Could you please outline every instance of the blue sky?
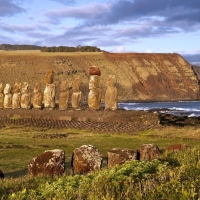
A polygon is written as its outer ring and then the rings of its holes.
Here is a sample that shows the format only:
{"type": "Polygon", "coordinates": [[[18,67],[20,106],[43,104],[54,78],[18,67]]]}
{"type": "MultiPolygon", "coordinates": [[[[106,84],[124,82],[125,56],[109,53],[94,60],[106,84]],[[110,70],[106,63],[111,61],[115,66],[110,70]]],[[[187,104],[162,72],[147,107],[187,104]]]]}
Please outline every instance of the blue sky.
{"type": "Polygon", "coordinates": [[[13,44],[33,44],[43,46],[58,46],[63,45],[67,46],[88,45],[97,46],[104,50],[112,52],[143,52],[178,53],[185,56],[191,63],[200,65],[200,0],[100,0],[95,1],[89,0],[0,0],[0,44],[6,43],[13,44]]]}

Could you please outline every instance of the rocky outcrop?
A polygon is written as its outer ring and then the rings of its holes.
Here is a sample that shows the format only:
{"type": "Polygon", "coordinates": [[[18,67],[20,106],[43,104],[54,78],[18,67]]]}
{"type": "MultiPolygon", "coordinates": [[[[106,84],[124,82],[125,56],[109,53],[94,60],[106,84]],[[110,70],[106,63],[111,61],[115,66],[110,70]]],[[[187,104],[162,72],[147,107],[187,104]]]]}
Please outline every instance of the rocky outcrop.
{"type": "Polygon", "coordinates": [[[154,159],[157,159],[160,155],[160,151],[157,145],[153,144],[143,144],[143,145],[138,151],[139,156],[139,160],[146,161],[150,161],[154,159]]]}
{"type": "Polygon", "coordinates": [[[108,151],[108,168],[110,168],[118,164],[119,165],[124,164],[126,161],[135,160],[137,159],[137,153],[132,150],[133,149],[121,148],[113,148],[112,150],[108,151]]]}
{"type": "Polygon", "coordinates": [[[61,175],[64,173],[65,169],[65,153],[63,150],[57,149],[53,149],[55,150],[48,150],[46,151],[42,154],[37,157],[32,159],[28,166],[28,173],[31,175],[36,176],[40,174],[43,175],[47,175],[51,176],[56,175],[61,175]]]}
{"type": "MultiPolygon", "coordinates": [[[[63,54],[44,53],[40,52],[36,53],[31,53],[16,54],[12,52],[0,52],[1,70],[1,83],[8,83],[8,79],[11,85],[14,85],[15,81],[22,82],[28,80],[32,86],[37,82],[41,82],[44,83],[44,76],[49,69],[54,69],[55,73],[50,72],[43,86],[42,91],[46,83],[51,83],[53,75],[54,73],[54,81],[73,80],[75,74],[80,77],[81,77],[82,85],[80,89],[82,92],[82,100],[86,102],[88,96],[89,90],[88,86],[89,78],[88,70],[90,66],[97,66],[101,72],[101,77],[100,88],[102,88],[102,102],[104,100],[106,89],[106,82],[109,74],[113,74],[116,76],[117,82],[116,86],[118,90],[118,101],[147,101],[156,100],[160,101],[173,100],[193,100],[197,98],[199,93],[199,89],[198,80],[190,64],[179,55],[178,54],[134,53],[105,53],[101,52],[97,53],[76,53],[76,55],[69,53],[63,54]]],[[[99,75],[99,73],[92,72],[90,73],[99,75]]]]}
{"type": "Polygon", "coordinates": [[[91,145],[84,145],[80,147],[75,149],[73,153],[72,160],[72,164],[73,172],[76,174],[80,174],[87,173],[91,171],[100,170],[102,163],[102,156],[98,149],[91,145]]]}

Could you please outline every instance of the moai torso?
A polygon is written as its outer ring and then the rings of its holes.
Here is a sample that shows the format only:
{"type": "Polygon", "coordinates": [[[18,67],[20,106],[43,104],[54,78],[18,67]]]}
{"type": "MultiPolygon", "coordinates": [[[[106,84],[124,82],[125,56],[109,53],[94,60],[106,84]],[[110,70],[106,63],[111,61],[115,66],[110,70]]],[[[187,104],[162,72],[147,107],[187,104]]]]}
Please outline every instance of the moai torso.
{"type": "Polygon", "coordinates": [[[41,90],[41,85],[40,83],[36,83],[34,88],[32,101],[33,105],[33,108],[36,109],[40,109],[42,108],[42,104],[43,96],[41,90]]]}
{"type": "Polygon", "coordinates": [[[66,110],[68,107],[69,93],[69,89],[68,91],[69,86],[67,81],[62,81],[59,88],[60,89],[59,96],[59,110],[66,110]]]}
{"type": "Polygon", "coordinates": [[[53,110],[55,107],[55,84],[53,83],[51,84],[46,84],[46,87],[45,87],[43,99],[44,107],[50,110],[53,110]]]}
{"type": "Polygon", "coordinates": [[[101,98],[102,92],[100,88],[99,87],[99,76],[97,75],[92,75],[90,76],[89,87],[89,91],[90,89],[88,96],[88,105],[90,109],[100,109],[101,107],[101,98]]]}
{"type": "Polygon", "coordinates": [[[11,89],[11,85],[10,84],[6,84],[5,88],[4,89],[4,104],[3,102],[4,108],[12,108],[12,98],[11,89]]]}
{"type": "Polygon", "coordinates": [[[31,93],[29,92],[29,88],[30,86],[28,82],[24,82],[23,84],[21,94],[22,92],[21,99],[21,108],[24,109],[30,109],[31,107],[31,93]]]}
{"type": "Polygon", "coordinates": [[[73,91],[72,98],[71,103],[72,101],[72,108],[79,110],[81,109],[82,91],[81,93],[80,88],[80,84],[81,82],[79,78],[75,78],[74,82],[73,83],[73,91]]]}
{"type": "Polygon", "coordinates": [[[116,86],[115,87],[116,81],[116,77],[114,75],[110,75],[107,80],[107,88],[105,96],[105,109],[107,109],[116,110],[118,107],[118,92],[116,86]]]}
{"type": "Polygon", "coordinates": [[[15,83],[13,89],[12,104],[12,108],[15,109],[19,109],[20,107],[21,94],[20,91],[21,84],[19,83],[15,83]]]}
{"type": "Polygon", "coordinates": [[[0,108],[1,108],[5,107],[3,105],[4,100],[3,87],[3,83],[0,83],[0,108]]]}

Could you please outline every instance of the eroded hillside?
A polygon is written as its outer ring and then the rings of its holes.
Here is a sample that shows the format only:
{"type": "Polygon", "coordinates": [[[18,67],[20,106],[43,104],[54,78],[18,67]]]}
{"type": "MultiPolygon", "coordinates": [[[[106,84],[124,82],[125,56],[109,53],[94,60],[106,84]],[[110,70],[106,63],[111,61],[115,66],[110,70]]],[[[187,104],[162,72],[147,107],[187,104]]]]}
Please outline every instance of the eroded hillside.
{"type": "Polygon", "coordinates": [[[117,85],[119,92],[119,101],[162,100],[192,100],[197,99],[199,91],[198,81],[190,64],[177,54],[153,54],[131,53],[118,54],[108,53],[43,53],[35,51],[24,51],[8,52],[2,51],[0,54],[0,81],[4,83],[11,83],[12,86],[16,82],[22,82],[27,81],[31,83],[31,88],[33,88],[35,83],[39,81],[44,84],[44,78],[47,70],[53,69],[55,73],[54,81],[58,87],[60,81],[65,80],[72,82],[75,76],[80,76],[82,80],[81,90],[83,91],[85,101],[87,100],[89,76],[88,73],[88,68],[91,66],[95,66],[99,67],[102,73],[101,78],[101,87],[103,91],[103,101],[106,88],[106,80],[109,74],[115,74],[118,81],[117,85]]]}

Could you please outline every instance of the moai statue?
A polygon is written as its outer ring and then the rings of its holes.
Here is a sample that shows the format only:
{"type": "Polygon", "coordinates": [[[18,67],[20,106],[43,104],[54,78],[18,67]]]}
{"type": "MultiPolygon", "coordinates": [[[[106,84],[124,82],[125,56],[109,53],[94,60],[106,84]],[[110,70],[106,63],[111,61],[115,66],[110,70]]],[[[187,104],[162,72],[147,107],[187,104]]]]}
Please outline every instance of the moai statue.
{"type": "Polygon", "coordinates": [[[118,107],[118,92],[116,86],[116,79],[115,75],[109,75],[108,79],[107,80],[107,88],[105,96],[105,109],[107,109],[116,110],[118,107]]]}
{"type": "Polygon", "coordinates": [[[68,108],[69,92],[69,85],[67,81],[62,81],[59,87],[60,91],[59,92],[59,110],[66,110],[68,108]]]}
{"type": "Polygon", "coordinates": [[[51,70],[47,72],[45,78],[44,83],[45,81],[45,85],[50,84],[54,83],[53,82],[54,73],[53,70],[51,70]]]}
{"type": "Polygon", "coordinates": [[[12,108],[12,98],[11,89],[11,85],[10,84],[6,84],[5,88],[4,89],[4,104],[3,102],[4,108],[12,108]]]}
{"type": "Polygon", "coordinates": [[[13,89],[12,104],[12,109],[19,109],[20,107],[21,94],[20,91],[21,83],[15,83],[13,89]]]}
{"type": "Polygon", "coordinates": [[[24,109],[30,109],[31,107],[31,94],[29,90],[30,86],[31,85],[27,82],[24,82],[22,87],[21,94],[22,92],[21,99],[21,108],[24,109]]]}
{"type": "Polygon", "coordinates": [[[36,109],[40,109],[42,108],[42,104],[43,96],[41,90],[41,83],[36,83],[34,88],[32,101],[33,105],[33,108],[36,109]]]}
{"type": "Polygon", "coordinates": [[[43,98],[44,108],[46,108],[50,110],[56,109],[55,108],[55,87],[56,87],[54,83],[50,84],[46,84],[45,91],[44,89],[44,94],[43,98]]]}
{"type": "Polygon", "coordinates": [[[99,87],[99,82],[100,70],[96,67],[92,67],[93,69],[95,68],[97,69],[95,69],[97,73],[94,73],[98,75],[91,75],[91,68],[90,68],[89,72],[90,74],[89,87],[89,91],[90,89],[88,96],[88,105],[90,109],[94,109],[97,110],[101,108],[101,98],[102,92],[100,88],[99,87]]]}
{"type": "Polygon", "coordinates": [[[80,90],[80,86],[81,82],[80,78],[76,77],[74,80],[72,90],[73,88],[72,98],[71,103],[72,101],[72,108],[77,109],[75,110],[80,110],[81,108],[82,92],[80,90]]]}
{"type": "Polygon", "coordinates": [[[0,83],[0,109],[4,107],[3,103],[4,101],[3,87],[3,83],[0,83]]]}
{"type": "Polygon", "coordinates": [[[46,87],[45,87],[43,99],[44,107],[50,110],[53,110],[55,107],[55,90],[56,86],[53,82],[53,78],[54,74],[53,70],[49,70],[51,71],[48,71],[46,75],[45,80],[46,87]]]}

